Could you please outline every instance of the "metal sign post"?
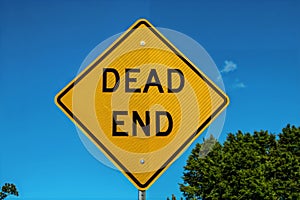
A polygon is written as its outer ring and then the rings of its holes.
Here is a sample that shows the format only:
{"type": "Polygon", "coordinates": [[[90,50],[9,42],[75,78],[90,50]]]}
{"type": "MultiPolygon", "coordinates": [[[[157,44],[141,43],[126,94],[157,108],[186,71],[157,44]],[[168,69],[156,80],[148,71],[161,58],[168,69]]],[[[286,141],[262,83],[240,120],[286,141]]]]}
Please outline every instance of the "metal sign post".
{"type": "Polygon", "coordinates": [[[138,190],[138,200],[146,200],[146,191],[144,190],[138,190]]]}

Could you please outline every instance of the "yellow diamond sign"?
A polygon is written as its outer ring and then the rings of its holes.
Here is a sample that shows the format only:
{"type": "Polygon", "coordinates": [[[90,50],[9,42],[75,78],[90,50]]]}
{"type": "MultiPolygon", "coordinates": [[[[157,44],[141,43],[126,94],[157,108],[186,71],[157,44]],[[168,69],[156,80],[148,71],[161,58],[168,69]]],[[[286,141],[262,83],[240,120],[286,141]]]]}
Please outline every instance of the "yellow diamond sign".
{"type": "Polygon", "coordinates": [[[136,22],[82,72],[64,88],[58,93],[55,99],[57,105],[86,135],[120,170],[139,190],[146,190],[180,155],[228,105],[229,101],[228,97],[154,27],[147,20],[141,19],[136,22]]]}

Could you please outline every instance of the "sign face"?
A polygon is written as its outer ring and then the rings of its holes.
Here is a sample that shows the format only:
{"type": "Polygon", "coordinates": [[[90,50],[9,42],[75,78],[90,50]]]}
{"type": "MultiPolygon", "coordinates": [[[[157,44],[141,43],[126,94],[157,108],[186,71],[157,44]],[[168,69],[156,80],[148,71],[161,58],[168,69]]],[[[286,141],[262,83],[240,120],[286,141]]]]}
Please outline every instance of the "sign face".
{"type": "Polygon", "coordinates": [[[228,97],[156,29],[148,21],[141,19],[136,22],[106,50],[100,55],[82,72],[64,88],[58,93],[55,99],[57,105],[86,135],[121,171],[139,190],[146,190],[164,172],[226,107],[229,102],[228,97]]]}

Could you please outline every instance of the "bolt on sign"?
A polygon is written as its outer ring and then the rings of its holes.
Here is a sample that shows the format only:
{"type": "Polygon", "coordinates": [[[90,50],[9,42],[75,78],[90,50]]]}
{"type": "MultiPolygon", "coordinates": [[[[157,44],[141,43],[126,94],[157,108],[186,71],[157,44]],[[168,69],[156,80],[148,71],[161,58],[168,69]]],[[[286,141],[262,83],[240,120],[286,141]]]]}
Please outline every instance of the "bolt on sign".
{"type": "Polygon", "coordinates": [[[135,23],[100,55],[81,73],[57,94],[55,101],[57,105],[119,169],[139,190],[146,190],[167,169],[228,105],[229,99],[219,88],[152,25],[146,19],[140,19],[135,23]]]}

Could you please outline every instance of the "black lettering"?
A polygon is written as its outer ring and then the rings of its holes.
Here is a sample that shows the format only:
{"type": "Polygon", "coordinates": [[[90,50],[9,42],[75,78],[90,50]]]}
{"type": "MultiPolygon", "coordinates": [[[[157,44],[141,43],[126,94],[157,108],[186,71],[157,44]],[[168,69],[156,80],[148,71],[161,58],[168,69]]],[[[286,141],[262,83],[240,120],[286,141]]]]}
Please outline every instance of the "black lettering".
{"type": "Polygon", "coordinates": [[[160,82],[159,78],[155,69],[151,69],[150,73],[149,74],[147,82],[143,91],[143,93],[147,93],[149,89],[150,86],[154,86],[157,87],[160,93],[163,93],[163,89],[160,82]],[[154,82],[152,82],[152,80],[154,77],[154,82]]]}
{"type": "Polygon", "coordinates": [[[136,82],[136,78],[130,78],[130,73],[139,73],[140,71],[141,70],[136,68],[134,69],[125,69],[125,74],[126,72],[125,79],[125,92],[128,93],[132,92],[135,93],[140,93],[141,91],[141,89],[137,88],[130,88],[130,82],[136,82]]]}
{"type": "Polygon", "coordinates": [[[168,93],[177,93],[181,91],[183,89],[185,81],[184,76],[181,70],[177,69],[168,69],[167,72],[168,76],[167,74],[168,80],[168,93]],[[180,79],[180,83],[178,87],[176,88],[172,88],[172,74],[175,73],[179,75],[180,79]]]}
{"type": "Polygon", "coordinates": [[[137,136],[137,122],[138,122],[143,130],[143,132],[144,132],[146,136],[150,136],[150,125],[149,127],[150,121],[150,112],[148,111],[146,111],[146,117],[145,115],[146,120],[145,118],[146,123],[144,123],[138,114],[138,112],[137,111],[133,111],[133,115],[132,119],[133,117],[132,132],[132,136],[137,136]]]}
{"type": "Polygon", "coordinates": [[[113,125],[112,136],[128,136],[128,132],[118,132],[117,129],[117,125],[124,125],[124,121],[118,121],[117,118],[118,115],[128,115],[128,112],[126,111],[113,111],[113,125]]]}
{"type": "Polygon", "coordinates": [[[173,128],[173,121],[171,116],[169,112],[163,111],[157,111],[156,114],[156,136],[168,136],[171,132],[173,128]],[[169,124],[168,129],[165,131],[164,132],[160,131],[161,127],[160,126],[160,116],[162,116],[162,115],[166,116],[168,118],[169,124]]]}
{"type": "Polygon", "coordinates": [[[104,68],[103,71],[103,92],[114,92],[119,86],[119,82],[120,78],[119,74],[116,69],[110,68],[104,68]],[[107,74],[109,73],[113,73],[115,77],[115,83],[113,87],[109,88],[108,89],[107,82],[107,74]]]}

